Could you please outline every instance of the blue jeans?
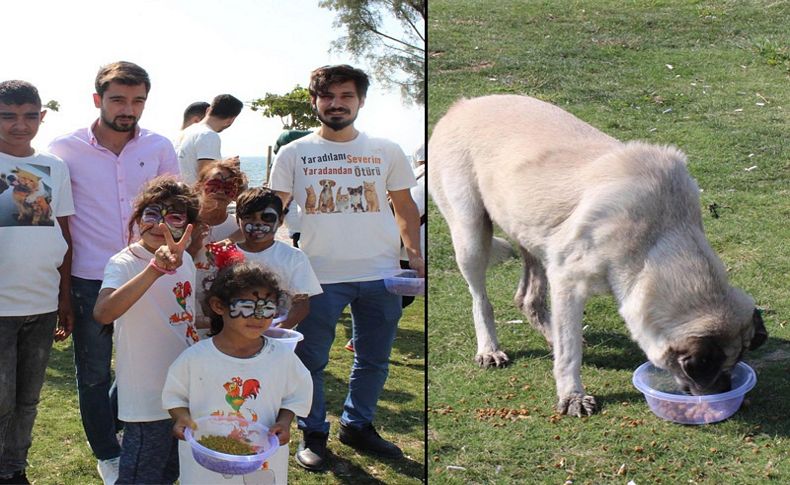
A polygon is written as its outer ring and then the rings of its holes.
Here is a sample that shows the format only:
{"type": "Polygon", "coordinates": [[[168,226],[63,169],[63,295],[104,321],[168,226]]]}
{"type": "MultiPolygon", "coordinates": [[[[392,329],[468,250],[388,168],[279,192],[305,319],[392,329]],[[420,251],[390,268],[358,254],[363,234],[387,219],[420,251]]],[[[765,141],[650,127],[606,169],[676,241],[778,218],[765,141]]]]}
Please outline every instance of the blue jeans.
{"type": "Polygon", "coordinates": [[[32,431],[52,345],[57,316],[57,311],[45,314],[14,317],[0,317],[0,475],[8,475],[25,470],[27,463],[27,455],[32,442],[32,431]]]}
{"type": "Polygon", "coordinates": [[[305,417],[298,417],[298,427],[304,431],[329,433],[329,424],[326,420],[326,409],[324,393],[324,370],[328,362],[330,349],[335,337],[336,325],[345,307],[351,304],[352,326],[355,354],[349,381],[349,388],[341,418],[341,424],[359,427],[372,423],[379,397],[388,375],[389,359],[399,320],[402,313],[400,296],[388,293],[382,280],[366,282],[322,284],[323,293],[310,298],[310,313],[298,326],[298,331],[304,335],[304,340],[297,345],[296,353],[311,373],[313,382],[313,399],[310,413],[305,417]]]}
{"type": "Polygon", "coordinates": [[[102,461],[120,456],[120,448],[116,436],[117,403],[113,403],[110,397],[112,382],[111,369],[112,347],[112,335],[108,328],[93,319],[93,311],[101,284],[101,280],[89,280],[72,277],[72,298],[75,314],[74,328],[72,333],[77,385],[81,418],[88,441],[95,456],[102,461]]]}
{"type": "Polygon", "coordinates": [[[115,484],[172,484],[179,478],[178,440],[172,434],[173,420],[168,419],[149,422],[124,422],[124,434],[123,443],[119,466],[119,477],[115,484]]]}

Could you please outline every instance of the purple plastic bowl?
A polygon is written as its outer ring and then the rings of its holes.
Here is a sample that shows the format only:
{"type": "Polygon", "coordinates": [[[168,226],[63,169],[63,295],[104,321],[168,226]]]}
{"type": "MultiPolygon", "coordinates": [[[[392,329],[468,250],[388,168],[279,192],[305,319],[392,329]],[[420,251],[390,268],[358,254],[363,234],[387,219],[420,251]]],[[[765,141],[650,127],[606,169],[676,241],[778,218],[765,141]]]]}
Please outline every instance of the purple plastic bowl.
{"type": "Polygon", "coordinates": [[[191,445],[193,456],[197,463],[209,470],[225,475],[244,475],[260,469],[266,459],[275,453],[280,445],[277,436],[269,436],[267,427],[259,423],[233,417],[215,416],[206,416],[194,420],[198,426],[196,430],[186,428],[184,433],[186,441],[191,445]],[[246,439],[259,453],[252,455],[232,455],[218,452],[205,447],[196,441],[205,435],[229,436],[234,430],[244,435],[246,439]]]}
{"type": "Polygon", "coordinates": [[[723,393],[699,396],[658,391],[659,382],[667,382],[672,379],[671,374],[664,370],[656,368],[652,363],[646,362],[637,368],[633,376],[633,383],[636,388],[643,393],[651,411],[660,418],[678,423],[695,425],[712,423],[724,420],[733,415],[740,407],[746,393],[756,385],[756,376],[754,370],[744,362],[738,362],[731,372],[732,390],[723,393]]]}

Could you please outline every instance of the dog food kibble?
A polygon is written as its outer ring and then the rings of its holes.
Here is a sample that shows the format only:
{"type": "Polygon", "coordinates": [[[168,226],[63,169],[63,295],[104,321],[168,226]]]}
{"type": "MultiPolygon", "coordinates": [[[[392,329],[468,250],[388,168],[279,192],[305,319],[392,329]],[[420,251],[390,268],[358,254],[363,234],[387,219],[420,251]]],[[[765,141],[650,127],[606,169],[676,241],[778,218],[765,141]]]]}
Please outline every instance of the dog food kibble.
{"type": "Polygon", "coordinates": [[[233,438],[213,435],[202,436],[197,442],[205,447],[218,452],[233,455],[254,455],[256,453],[252,446],[247,443],[242,442],[233,438]]]}

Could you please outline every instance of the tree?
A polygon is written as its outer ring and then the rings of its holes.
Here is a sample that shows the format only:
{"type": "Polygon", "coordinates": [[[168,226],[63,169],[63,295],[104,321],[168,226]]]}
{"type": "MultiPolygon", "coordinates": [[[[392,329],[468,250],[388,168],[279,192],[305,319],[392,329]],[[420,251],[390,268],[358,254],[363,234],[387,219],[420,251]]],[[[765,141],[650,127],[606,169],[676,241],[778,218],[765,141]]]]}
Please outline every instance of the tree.
{"type": "Polygon", "coordinates": [[[386,87],[399,87],[403,99],[407,102],[425,105],[425,36],[426,0],[320,0],[319,6],[338,12],[338,17],[333,25],[346,28],[346,36],[339,38],[332,43],[333,48],[350,52],[357,59],[365,58],[372,67],[372,75],[386,87]],[[394,32],[399,27],[401,32],[394,32]]]}
{"type": "Polygon", "coordinates": [[[60,106],[58,101],[54,100],[49,100],[44,106],[44,107],[56,112],[59,111],[60,106]]]}
{"type": "Polygon", "coordinates": [[[285,130],[293,129],[306,130],[312,127],[320,126],[320,122],[317,117],[313,112],[311,105],[309,92],[307,89],[297,85],[293,90],[283,95],[270,93],[266,93],[265,97],[253,100],[250,104],[250,108],[254,111],[261,109],[264,117],[272,118],[276,116],[280,117],[282,123],[285,130]]]}

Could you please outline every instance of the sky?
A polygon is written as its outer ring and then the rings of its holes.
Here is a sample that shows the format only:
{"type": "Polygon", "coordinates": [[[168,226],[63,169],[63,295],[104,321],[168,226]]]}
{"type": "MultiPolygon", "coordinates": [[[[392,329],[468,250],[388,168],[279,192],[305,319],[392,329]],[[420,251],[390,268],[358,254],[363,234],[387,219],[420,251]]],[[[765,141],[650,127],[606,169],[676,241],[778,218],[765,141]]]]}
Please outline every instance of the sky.
{"type": "MultiPolygon", "coordinates": [[[[31,82],[37,87],[44,103],[54,99],[60,103],[60,111],[49,111],[33,144],[43,150],[54,137],[87,126],[99,116],[92,99],[96,73],[101,66],[121,59],[137,63],[148,72],[153,84],[139,125],[173,139],[178,135],[184,109],[194,101],[210,101],[216,94],[229,93],[245,102],[264,97],[267,92],[281,94],[291,91],[296,85],[307,86],[310,71],[321,65],[347,63],[368,70],[364,63],[356,62],[348,53],[330,51],[330,43],[343,35],[344,29],[332,26],[337,13],[318,7],[318,0],[138,0],[131,2],[108,0],[26,0],[3,3],[0,24],[4,46],[0,55],[0,80],[19,79],[31,82]]],[[[423,107],[405,107],[398,92],[383,90],[373,78],[365,105],[361,110],[355,126],[360,130],[396,141],[408,156],[424,141],[425,121],[423,107]]],[[[282,130],[280,118],[267,118],[245,107],[233,125],[221,134],[223,156],[264,156],[282,130]]]]}

